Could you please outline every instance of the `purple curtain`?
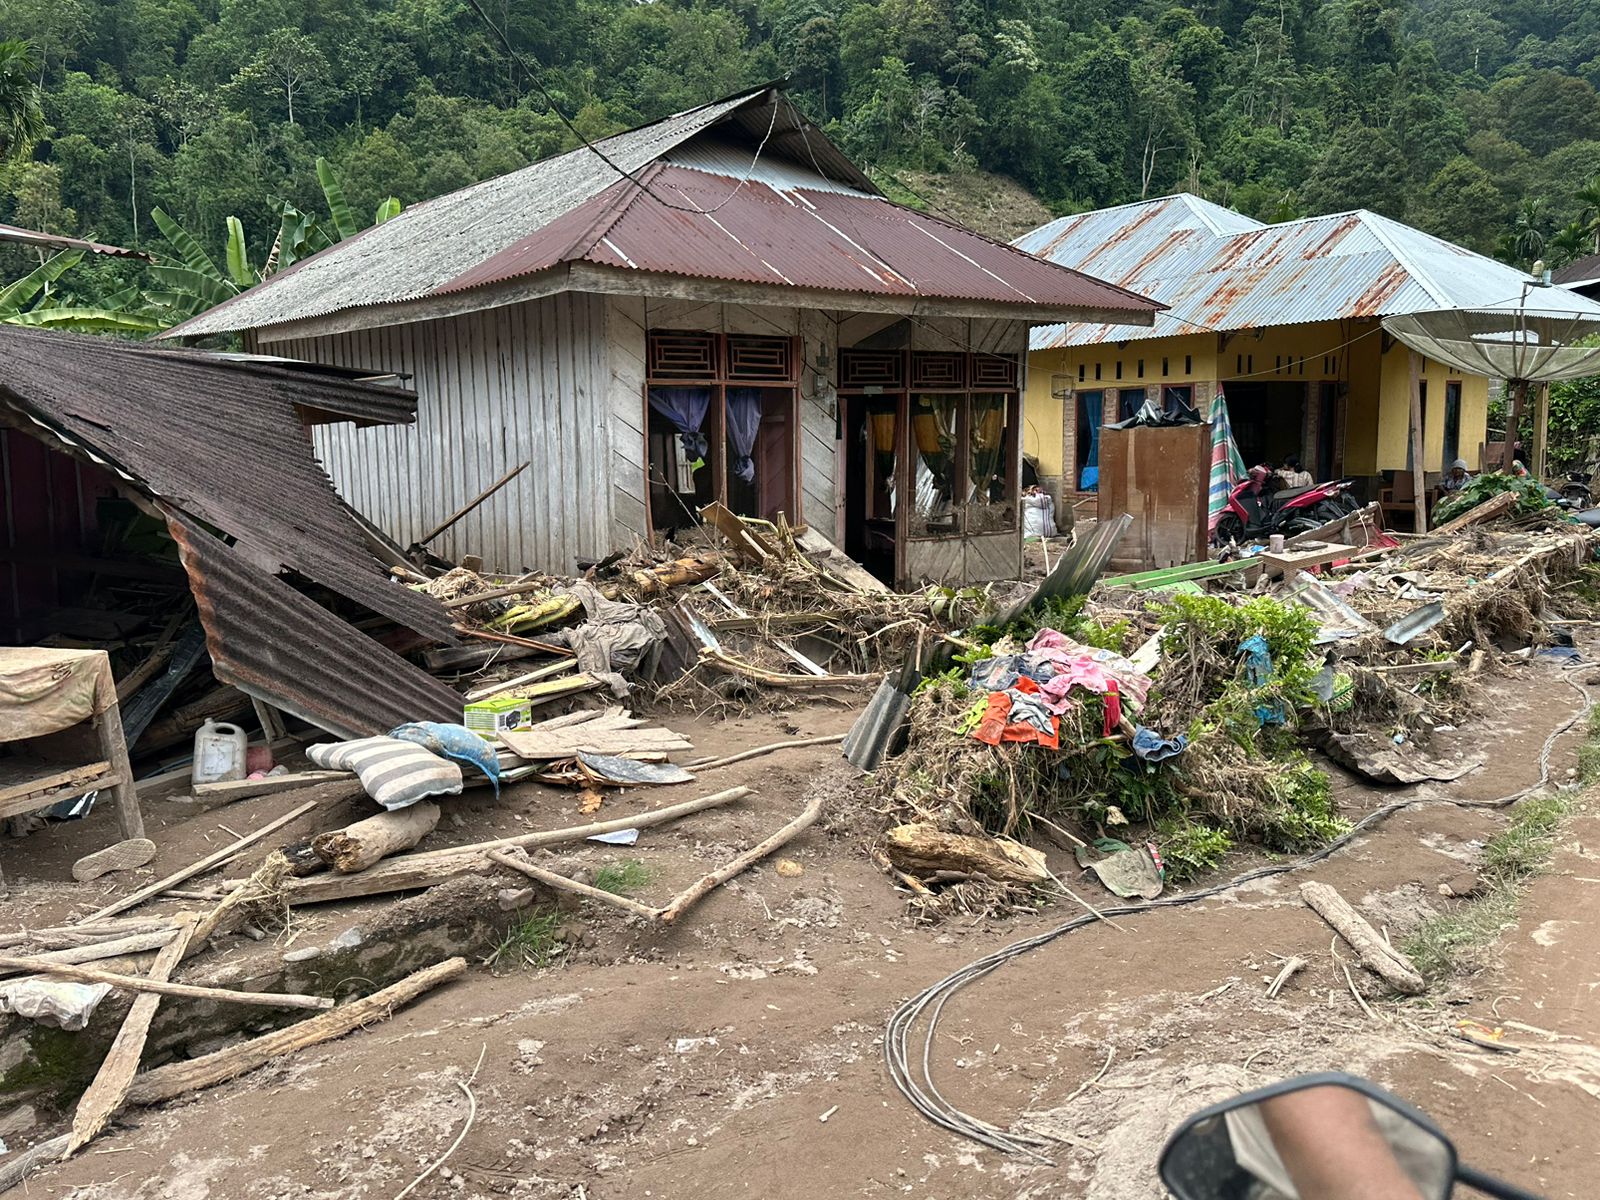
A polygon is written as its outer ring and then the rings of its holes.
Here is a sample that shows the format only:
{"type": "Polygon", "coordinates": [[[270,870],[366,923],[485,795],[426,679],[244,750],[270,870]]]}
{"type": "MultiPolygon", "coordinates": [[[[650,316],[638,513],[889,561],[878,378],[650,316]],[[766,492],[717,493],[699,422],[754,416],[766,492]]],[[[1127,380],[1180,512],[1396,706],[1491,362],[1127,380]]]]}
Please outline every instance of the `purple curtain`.
{"type": "Polygon", "coordinates": [[[762,407],[762,394],[758,388],[728,388],[725,393],[727,429],[735,450],[735,458],[732,468],[734,475],[749,484],[755,480],[755,466],[752,456],[761,421],[762,407]]]}
{"type": "Polygon", "coordinates": [[[686,455],[691,462],[705,459],[708,451],[708,442],[702,429],[710,400],[710,389],[693,387],[651,387],[648,393],[650,407],[671,422],[678,433],[686,455]]]}

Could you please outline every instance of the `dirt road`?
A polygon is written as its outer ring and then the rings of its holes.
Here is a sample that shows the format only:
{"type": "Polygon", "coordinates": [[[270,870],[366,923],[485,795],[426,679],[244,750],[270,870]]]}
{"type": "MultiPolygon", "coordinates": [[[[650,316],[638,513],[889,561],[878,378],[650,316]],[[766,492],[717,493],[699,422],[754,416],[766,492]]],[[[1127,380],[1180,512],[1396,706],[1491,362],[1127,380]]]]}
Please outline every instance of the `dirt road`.
{"type": "MultiPolygon", "coordinates": [[[[1468,865],[1504,814],[1437,804],[1407,809],[1323,864],[1204,901],[1070,933],[959,994],[947,1008],[932,1058],[937,1083],[961,1107],[1003,1126],[1018,1122],[1059,1139],[1049,1162],[1003,1157],[946,1134],[921,1118],[890,1085],[881,1061],[883,1021],[904,997],[998,946],[1061,923],[1070,908],[998,923],[910,926],[901,901],[863,853],[860,781],[826,749],[786,752],[748,764],[759,799],[641,842],[634,852],[653,871],[641,894],[662,897],[797,811],[810,787],[829,791],[835,815],[784,851],[802,872],[757,869],[709,898],[684,928],[664,933],[588,910],[558,968],[474,974],[374,1028],[162,1109],[137,1113],[80,1159],[36,1174],[26,1194],[89,1200],[395,1197],[466,1130],[445,1166],[409,1194],[415,1197],[542,1197],[835,1196],[1156,1198],[1155,1152],[1182,1115],[1232,1092],[1306,1070],[1340,1068],[1367,1074],[1429,1110],[1458,1139],[1465,1159],[1558,1197],[1593,1194],[1600,1073],[1600,988],[1591,933],[1600,911],[1599,817],[1575,819],[1551,875],[1534,883],[1500,966],[1441,1002],[1388,1003],[1372,979],[1358,979],[1380,1019],[1362,1012],[1330,954],[1330,930],[1297,899],[1302,877],[1330,882],[1396,938],[1442,903],[1436,885],[1468,865]],[[1560,1036],[1514,1035],[1538,1048],[1499,1056],[1440,1035],[1454,1015],[1516,1019],[1560,1036]],[[1276,1001],[1264,999],[1264,984],[1291,953],[1312,961],[1276,1001]]],[[[1537,779],[1539,745],[1578,700],[1531,667],[1501,685],[1490,717],[1461,740],[1492,757],[1490,767],[1426,794],[1494,798],[1537,779]]],[[[848,713],[813,709],[784,719],[788,729],[808,734],[843,729],[848,713]]],[[[767,717],[718,734],[731,748],[770,740],[780,723],[767,717]]],[[[1345,782],[1338,793],[1354,816],[1394,798],[1345,782]]],[[[1581,729],[1556,744],[1555,777],[1572,765],[1581,729]]]]}

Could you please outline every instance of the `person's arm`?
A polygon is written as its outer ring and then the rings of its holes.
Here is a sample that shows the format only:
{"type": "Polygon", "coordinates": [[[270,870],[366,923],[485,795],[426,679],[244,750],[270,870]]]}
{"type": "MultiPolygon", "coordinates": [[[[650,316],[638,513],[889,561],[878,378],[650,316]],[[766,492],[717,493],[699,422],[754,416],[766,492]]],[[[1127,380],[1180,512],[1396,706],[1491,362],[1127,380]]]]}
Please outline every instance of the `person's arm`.
{"type": "Polygon", "coordinates": [[[1259,1108],[1275,1149],[1302,1200],[1424,1200],[1420,1190],[1401,1166],[1374,1119],[1366,1097],[1340,1087],[1316,1087],[1264,1101],[1259,1108]]]}

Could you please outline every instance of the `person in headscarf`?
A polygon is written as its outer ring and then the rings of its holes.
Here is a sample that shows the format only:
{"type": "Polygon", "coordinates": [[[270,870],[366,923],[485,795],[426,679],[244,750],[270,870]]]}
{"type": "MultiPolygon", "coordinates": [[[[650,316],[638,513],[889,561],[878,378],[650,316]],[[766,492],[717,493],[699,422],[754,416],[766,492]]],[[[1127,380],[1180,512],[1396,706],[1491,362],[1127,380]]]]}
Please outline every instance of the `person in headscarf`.
{"type": "Polygon", "coordinates": [[[1450,494],[1460,491],[1469,482],[1468,467],[1465,459],[1457,458],[1438,485],[1441,494],[1450,494]]]}

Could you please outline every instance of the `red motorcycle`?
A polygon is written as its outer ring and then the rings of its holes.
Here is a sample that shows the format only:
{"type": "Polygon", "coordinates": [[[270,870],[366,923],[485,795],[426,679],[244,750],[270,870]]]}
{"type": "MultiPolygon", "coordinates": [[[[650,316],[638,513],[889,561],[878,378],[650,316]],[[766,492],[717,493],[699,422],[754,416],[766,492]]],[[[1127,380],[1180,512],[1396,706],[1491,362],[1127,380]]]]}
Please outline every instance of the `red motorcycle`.
{"type": "Polygon", "coordinates": [[[1350,482],[1341,480],[1278,491],[1269,491],[1270,473],[1263,467],[1256,467],[1231,492],[1224,512],[1219,519],[1214,535],[1216,545],[1265,539],[1274,533],[1292,536],[1312,530],[1358,510],[1360,506],[1349,494],[1350,482]]]}

